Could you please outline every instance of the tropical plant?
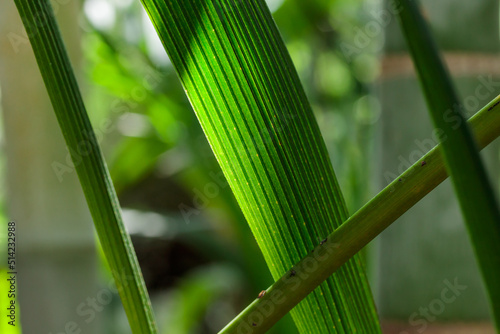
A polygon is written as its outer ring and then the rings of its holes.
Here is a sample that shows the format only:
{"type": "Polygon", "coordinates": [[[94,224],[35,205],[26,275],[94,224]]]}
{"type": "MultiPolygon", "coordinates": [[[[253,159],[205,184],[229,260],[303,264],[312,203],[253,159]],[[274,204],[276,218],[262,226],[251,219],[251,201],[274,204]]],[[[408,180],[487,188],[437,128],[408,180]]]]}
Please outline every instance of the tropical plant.
{"type": "MultiPolygon", "coordinates": [[[[500,243],[500,223],[497,204],[486,181],[476,146],[484,147],[500,134],[500,96],[479,111],[468,123],[462,121],[458,132],[441,120],[439,114],[458,103],[452,87],[434,48],[425,48],[431,38],[417,8],[411,1],[399,0],[401,20],[428,98],[430,110],[435,114],[436,126],[442,128],[449,139],[429,152],[353,215],[349,215],[315,118],[278,30],[264,1],[219,0],[207,1],[199,0],[181,1],[142,0],[144,5],[178,74],[217,159],[255,237],[276,283],[258,295],[252,303],[220,333],[263,333],[290,311],[300,333],[377,333],[381,332],[361,258],[358,253],[365,245],[446,178],[446,171],[451,175],[466,218],[482,272],[489,290],[495,321],[500,324],[498,286],[498,260],[496,248],[500,243]],[[456,154],[464,147],[469,148],[467,159],[456,154]],[[476,137],[476,145],[467,127],[472,129],[476,137]],[[471,192],[479,194],[473,198],[466,195],[471,192]]],[[[106,257],[114,277],[133,333],[157,333],[156,324],[139,266],[129,237],[124,228],[116,195],[98,143],[93,131],[48,0],[15,0],[25,26],[67,145],[70,149],[106,257]],[[78,164],[75,152],[86,151],[78,164]]]]}

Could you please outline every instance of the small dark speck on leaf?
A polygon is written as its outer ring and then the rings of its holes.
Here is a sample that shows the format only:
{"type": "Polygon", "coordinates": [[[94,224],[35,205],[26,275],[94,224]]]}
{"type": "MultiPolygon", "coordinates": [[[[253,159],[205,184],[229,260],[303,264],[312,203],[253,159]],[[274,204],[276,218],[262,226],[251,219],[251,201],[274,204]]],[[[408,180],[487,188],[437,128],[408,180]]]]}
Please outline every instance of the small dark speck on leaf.
{"type": "Polygon", "coordinates": [[[256,327],[257,325],[254,321],[252,324],[253,327],[256,327]]]}
{"type": "Polygon", "coordinates": [[[398,181],[398,182],[402,182],[402,181],[401,177],[398,181]]]}
{"type": "Polygon", "coordinates": [[[500,101],[497,102],[492,106],[488,109],[488,111],[492,110],[494,107],[500,104],[500,101]]]}
{"type": "Polygon", "coordinates": [[[326,238],[320,242],[320,245],[322,245],[327,242],[327,238],[326,238]]]}
{"type": "Polygon", "coordinates": [[[289,277],[292,277],[296,275],[296,271],[295,270],[291,270],[289,277]]]}
{"type": "Polygon", "coordinates": [[[426,161],[422,161],[421,164],[421,166],[425,166],[427,164],[426,161]]]}
{"type": "Polygon", "coordinates": [[[259,294],[258,297],[259,299],[263,297],[266,293],[266,290],[262,290],[259,294]]]}

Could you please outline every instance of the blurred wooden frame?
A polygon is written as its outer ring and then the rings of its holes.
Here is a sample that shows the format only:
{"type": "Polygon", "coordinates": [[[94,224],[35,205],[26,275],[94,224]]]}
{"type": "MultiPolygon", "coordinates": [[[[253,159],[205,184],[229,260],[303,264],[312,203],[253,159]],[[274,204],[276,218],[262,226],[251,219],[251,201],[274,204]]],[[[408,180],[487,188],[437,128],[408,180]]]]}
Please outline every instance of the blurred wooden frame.
{"type": "MultiPolygon", "coordinates": [[[[500,59],[498,54],[494,53],[487,54],[485,53],[444,53],[444,57],[448,68],[454,77],[473,77],[479,75],[492,75],[495,77],[500,77],[500,59]]],[[[382,57],[381,66],[381,71],[380,80],[387,80],[405,77],[415,77],[415,70],[411,59],[408,54],[387,54],[382,57]]]]}

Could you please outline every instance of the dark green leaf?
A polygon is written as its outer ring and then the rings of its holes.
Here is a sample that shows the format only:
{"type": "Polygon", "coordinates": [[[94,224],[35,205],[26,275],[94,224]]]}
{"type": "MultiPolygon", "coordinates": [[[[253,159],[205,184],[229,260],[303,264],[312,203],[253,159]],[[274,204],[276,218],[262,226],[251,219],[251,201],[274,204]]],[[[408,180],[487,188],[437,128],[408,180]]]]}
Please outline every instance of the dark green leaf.
{"type": "Polygon", "coordinates": [[[447,170],[450,176],[464,216],[469,234],[489,296],[495,321],[500,330],[500,271],[500,215],[500,211],[492,187],[489,182],[474,139],[471,134],[464,117],[464,106],[460,103],[449,75],[444,65],[432,36],[418,6],[418,2],[410,0],[395,0],[400,9],[399,17],[402,28],[417,70],[435,128],[441,132],[440,140],[447,170]]]}
{"type": "Polygon", "coordinates": [[[78,86],[57,26],[49,0],[16,0],[15,2],[28,34],[34,53],[67,145],[77,172],[105,254],[113,275],[133,333],[153,333],[157,332],[148,295],[132,244],[123,224],[118,201],[105,163],[85,109],[78,86]]]}

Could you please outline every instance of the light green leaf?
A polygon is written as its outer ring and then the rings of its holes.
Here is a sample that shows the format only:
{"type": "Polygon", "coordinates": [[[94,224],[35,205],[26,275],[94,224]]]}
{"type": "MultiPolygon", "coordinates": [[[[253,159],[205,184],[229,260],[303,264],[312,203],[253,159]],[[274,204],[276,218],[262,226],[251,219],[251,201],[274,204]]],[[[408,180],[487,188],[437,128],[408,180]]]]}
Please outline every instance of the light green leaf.
{"type": "MultiPolygon", "coordinates": [[[[275,279],[288,271],[291,266],[307,254],[347,218],[348,214],[315,119],[286,49],[264,1],[198,0],[183,1],[142,0],[144,5],[179,75],[212,148],[254,234],[275,279]]],[[[378,320],[372,298],[360,259],[356,256],[334,276],[328,279],[291,312],[301,333],[380,333],[378,320]]],[[[259,315],[247,321],[243,330],[262,333],[278,320],[273,312],[263,310],[259,315]]]]}

